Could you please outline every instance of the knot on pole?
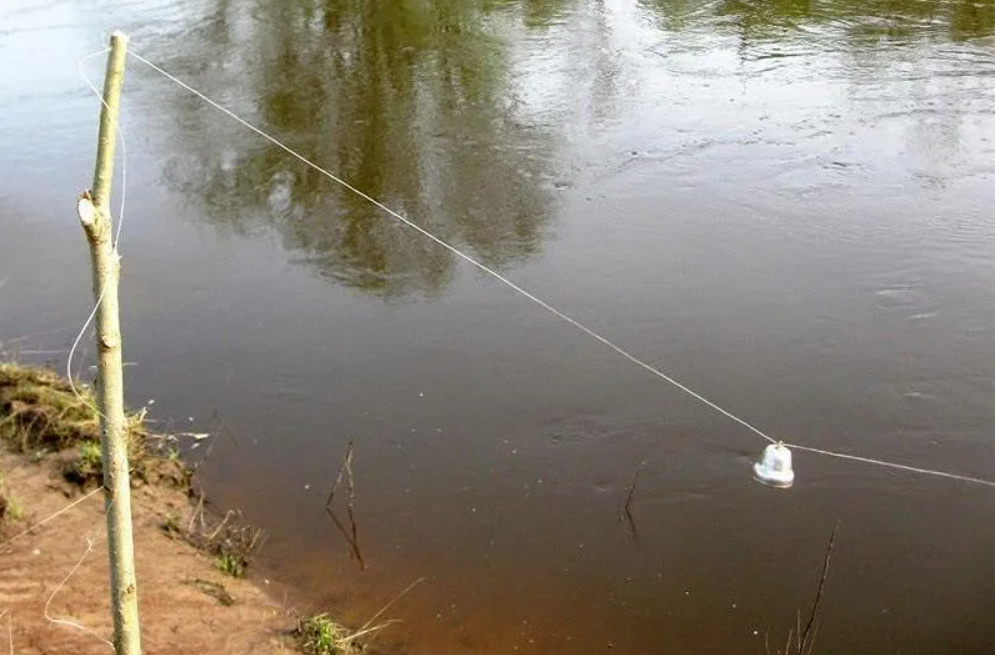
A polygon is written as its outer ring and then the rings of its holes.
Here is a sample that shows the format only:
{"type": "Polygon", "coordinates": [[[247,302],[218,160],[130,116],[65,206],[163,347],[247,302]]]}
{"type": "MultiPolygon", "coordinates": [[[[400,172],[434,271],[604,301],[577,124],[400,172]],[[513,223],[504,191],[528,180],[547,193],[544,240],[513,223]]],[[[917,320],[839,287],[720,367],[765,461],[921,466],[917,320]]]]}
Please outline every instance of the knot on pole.
{"type": "Polygon", "coordinates": [[[77,213],[80,221],[84,227],[89,227],[95,225],[97,218],[97,210],[93,202],[92,194],[89,190],[83,190],[80,194],[77,201],[77,213]]]}

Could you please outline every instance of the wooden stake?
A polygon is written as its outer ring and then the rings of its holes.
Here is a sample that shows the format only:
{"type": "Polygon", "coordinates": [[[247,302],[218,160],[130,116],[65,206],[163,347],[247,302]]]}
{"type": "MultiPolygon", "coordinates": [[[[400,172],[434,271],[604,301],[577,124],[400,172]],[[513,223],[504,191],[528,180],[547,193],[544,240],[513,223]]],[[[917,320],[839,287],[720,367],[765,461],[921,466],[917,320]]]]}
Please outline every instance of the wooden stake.
{"type": "Polygon", "coordinates": [[[120,96],[123,81],[128,38],[123,33],[115,32],[110,38],[110,49],[105,76],[96,161],[92,191],[84,191],[78,199],[77,212],[88,242],[91,255],[94,299],[98,304],[96,315],[96,341],[98,357],[98,400],[101,422],[103,474],[110,568],[111,606],[114,626],[114,647],[117,655],[141,655],[141,650],[131,511],[129,464],[128,457],[129,447],[123,399],[122,344],[119,317],[118,293],[120,262],[113,238],[113,223],[110,213],[111,188],[120,96]]]}

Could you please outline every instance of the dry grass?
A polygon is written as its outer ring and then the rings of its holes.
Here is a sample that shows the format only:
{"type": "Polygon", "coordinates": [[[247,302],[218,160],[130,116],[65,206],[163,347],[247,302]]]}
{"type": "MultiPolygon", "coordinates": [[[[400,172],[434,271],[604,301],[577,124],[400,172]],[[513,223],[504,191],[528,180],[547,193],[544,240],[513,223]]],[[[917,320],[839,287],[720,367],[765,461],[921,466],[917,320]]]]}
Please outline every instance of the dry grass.
{"type": "MultiPolygon", "coordinates": [[[[102,484],[100,417],[92,388],[78,384],[75,394],[68,381],[50,370],[4,363],[0,367],[0,439],[16,451],[39,457],[51,452],[74,451],[76,455],[65,464],[64,473],[67,480],[83,487],[102,484]]],[[[134,477],[141,482],[188,488],[193,472],[175,457],[160,456],[149,447],[149,435],[144,425],[144,411],[127,415],[130,463],[134,477]]]]}
{"type": "Polygon", "coordinates": [[[99,416],[96,410],[96,401],[89,387],[81,386],[77,397],[67,381],[49,370],[0,363],[0,436],[19,452],[28,453],[60,451],[86,441],[99,442],[99,416]]]}
{"type": "MultiPolygon", "coordinates": [[[[49,370],[4,363],[0,365],[0,442],[6,442],[13,450],[38,458],[57,452],[62,453],[62,473],[66,480],[83,488],[98,486],[103,483],[100,425],[100,417],[92,390],[80,384],[75,392],[67,380],[49,370]]],[[[180,526],[167,518],[163,526],[167,533],[179,537],[213,556],[219,570],[233,577],[244,577],[251,555],[260,543],[261,531],[240,524],[237,512],[229,512],[218,520],[211,521],[205,515],[202,497],[187,526],[180,526]]],[[[172,487],[190,491],[193,470],[182,462],[178,451],[168,448],[169,440],[149,433],[144,427],[144,412],[128,415],[129,457],[133,482],[172,487]]],[[[3,514],[11,514],[18,506],[6,498],[3,502],[3,514]]]]}
{"type": "MultiPolygon", "coordinates": [[[[86,385],[77,385],[76,393],[66,379],[49,370],[0,362],[0,444],[35,461],[53,461],[67,481],[84,488],[102,484],[102,465],[100,419],[93,390],[86,385]]],[[[252,556],[261,544],[263,531],[243,524],[239,512],[215,513],[205,510],[204,498],[201,494],[190,515],[182,520],[171,514],[165,514],[161,529],[170,536],[185,541],[214,558],[216,570],[235,578],[243,578],[252,556]]],[[[133,484],[163,485],[179,489],[193,497],[191,482],[193,470],[184,464],[169,438],[147,432],[143,412],[128,415],[129,456],[133,484]]],[[[357,639],[366,638],[393,622],[354,631],[345,630],[322,614],[299,622],[297,627],[298,645],[306,653],[317,655],[352,655],[364,649],[357,639]]],[[[0,530],[22,515],[21,506],[8,492],[0,476],[0,530]]],[[[222,585],[197,578],[195,586],[225,607],[236,602],[222,585]]]]}
{"type": "Polygon", "coordinates": [[[203,496],[195,508],[188,523],[183,526],[175,515],[166,515],[161,525],[162,530],[171,537],[184,540],[200,550],[214,556],[216,569],[232,578],[243,578],[253,556],[262,543],[263,533],[260,529],[244,525],[238,512],[230,510],[220,520],[212,521],[205,517],[203,496]]]}

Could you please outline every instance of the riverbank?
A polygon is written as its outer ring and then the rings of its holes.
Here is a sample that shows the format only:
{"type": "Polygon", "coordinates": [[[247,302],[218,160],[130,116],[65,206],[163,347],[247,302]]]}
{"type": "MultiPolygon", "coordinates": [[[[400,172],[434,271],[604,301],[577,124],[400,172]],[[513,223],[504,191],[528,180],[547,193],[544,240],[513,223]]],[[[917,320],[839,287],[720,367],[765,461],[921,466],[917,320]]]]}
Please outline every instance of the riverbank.
{"type": "MultiPolygon", "coordinates": [[[[8,631],[16,654],[106,653],[112,636],[103,496],[99,490],[99,427],[87,388],[76,395],[65,380],[46,370],[0,364],[0,571],[0,642],[7,640],[8,631]]],[[[167,438],[147,433],[141,413],[131,416],[133,516],[143,644],[145,654],[276,653],[307,649],[308,639],[298,635],[299,617],[265,592],[270,581],[244,577],[251,553],[261,533],[237,523],[232,512],[214,519],[205,515],[202,497],[191,492],[192,472],[183,464],[167,438]]],[[[346,650],[316,650],[313,643],[308,650],[330,654],[346,650]]]]}

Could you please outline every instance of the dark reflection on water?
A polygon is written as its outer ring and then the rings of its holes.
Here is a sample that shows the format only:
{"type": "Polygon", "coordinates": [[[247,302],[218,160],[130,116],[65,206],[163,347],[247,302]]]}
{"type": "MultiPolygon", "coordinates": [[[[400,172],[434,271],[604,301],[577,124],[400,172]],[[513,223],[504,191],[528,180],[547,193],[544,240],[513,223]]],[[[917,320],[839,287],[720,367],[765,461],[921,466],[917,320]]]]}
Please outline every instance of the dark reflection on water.
{"type": "MultiPolygon", "coordinates": [[[[101,30],[128,29],[137,50],[313,160],[779,438],[986,478],[994,472],[995,221],[994,2],[572,0],[456,2],[145,0],[138,2],[26,0],[0,8],[0,125],[8,164],[0,198],[0,341],[35,351],[60,350],[86,312],[85,253],[65,214],[90,173],[96,107],[76,76],[76,59],[101,46],[101,30]]],[[[328,610],[359,626],[414,579],[426,579],[389,612],[403,621],[382,635],[394,648],[441,653],[761,653],[782,643],[813,596],[831,527],[841,518],[815,653],[989,653],[995,636],[995,504],[987,490],[796,454],[796,488],[782,494],[749,482],[749,465],[764,443],[555,320],[135,61],[129,69],[124,123],[129,151],[124,300],[130,397],[189,429],[213,431],[220,416],[234,437],[218,440],[202,478],[219,506],[237,506],[270,533],[257,570],[284,583],[300,608],[328,610]],[[326,493],[348,443],[355,443],[353,512],[337,497],[336,524],[323,509],[326,493]],[[635,470],[641,470],[629,515],[622,512],[635,470]]]]}
{"type": "MultiPolygon", "coordinates": [[[[527,25],[541,27],[562,11],[562,2],[512,3],[498,7],[486,2],[377,3],[329,2],[219,3],[204,27],[179,42],[178,48],[196,53],[183,69],[217,65],[255,121],[293,149],[455,245],[466,247],[491,266],[530,258],[540,246],[554,203],[557,133],[518,111],[509,87],[509,41],[490,26],[495,12],[522,12],[527,25]]],[[[377,208],[314,170],[302,167],[279,149],[229,127],[224,129],[227,149],[205,134],[204,125],[216,125],[211,108],[179,96],[170,111],[178,112],[178,124],[189,128],[176,142],[179,147],[167,169],[167,183],[181,192],[202,194],[211,220],[240,231],[261,220],[276,227],[296,260],[312,267],[322,276],[371,293],[390,297],[413,291],[433,292],[449,279],[454,257],[386,220],[377,208]]]]}
{"type": "Polygon", "coordinates": [[[936,35],[958,41],[987,36],[995,30],[995,6],[990,2],[976,2],[972,0],[770,0],[708,0],[704,1],[670,0],[640,0],[639,4],[659,15],[665,29],[679,30],[702,25],[713,27],[717,24],[731,27],[746,37],[784,40],[787,31],[805,31],[821,26],[840,27],[851,36],[864,40],[885,39],[890,41],[919,40],[936,35]]]}

